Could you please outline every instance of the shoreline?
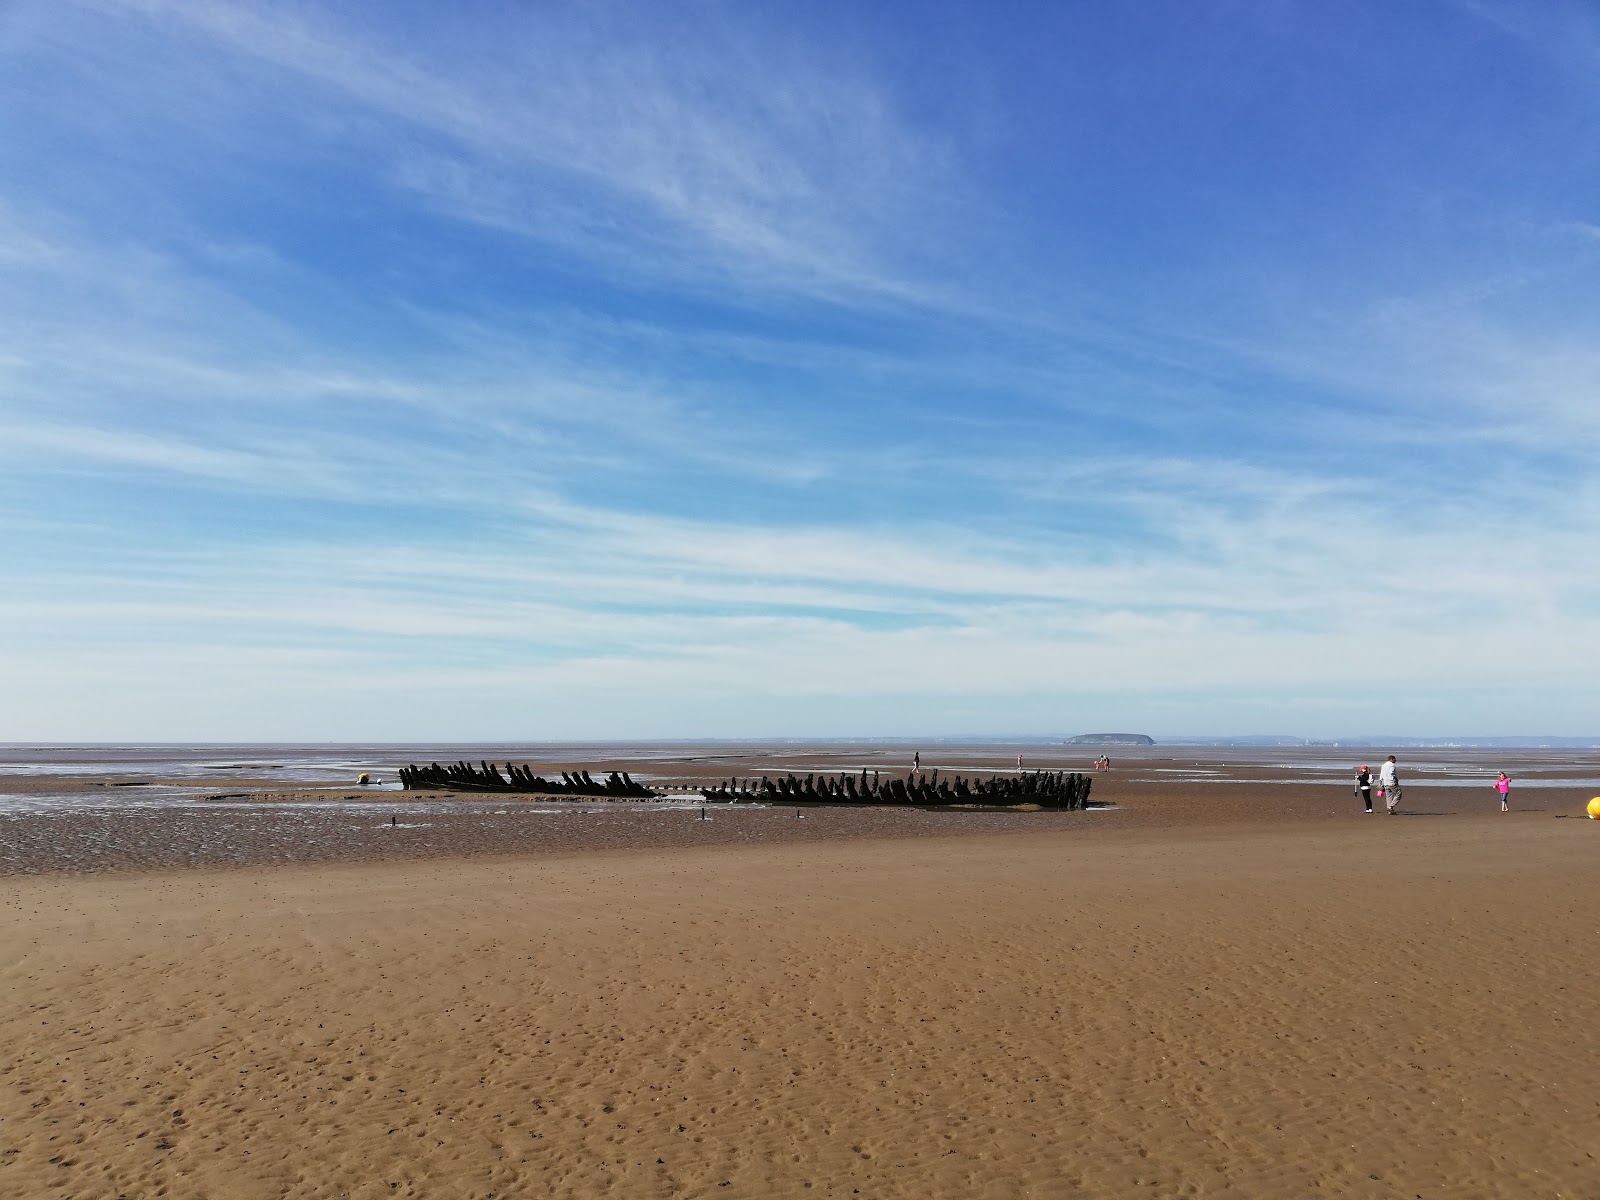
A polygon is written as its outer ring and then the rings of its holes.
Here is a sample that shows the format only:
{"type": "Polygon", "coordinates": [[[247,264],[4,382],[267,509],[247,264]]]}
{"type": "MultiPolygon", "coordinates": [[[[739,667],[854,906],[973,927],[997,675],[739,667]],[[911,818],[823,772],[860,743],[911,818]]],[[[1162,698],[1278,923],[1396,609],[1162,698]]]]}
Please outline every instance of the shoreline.
{"type": "Polygon", "coordinates": [[[350,788],[233,793],[243,799],[192,799],[170,804],[7,813],[0,820],[0,877],[41,874],[181,870],[221,865],[539,857],[618,850],[689,850],[697,847],[1006,836],[1094,838],[1179,832],[1336,829],[1354,822],[1377,826],[1491,820],[1510,826],[1583,814],[1583,789],[1549,788],[1513,793],[1511,814],[1498,812],[1498,799],[1484,789],[1436,787],[1408,789],[1399,818],[1361,814],[1354,796],[1323,787],[1294,789],[1273,783],[1238,785],[1143,784],[1123,781],[1100,789],[1089,811],[800,804],[703,804],[689,797],[658,802],[463,794],[451,799],[433,793],[365,792],[350,788]]]}

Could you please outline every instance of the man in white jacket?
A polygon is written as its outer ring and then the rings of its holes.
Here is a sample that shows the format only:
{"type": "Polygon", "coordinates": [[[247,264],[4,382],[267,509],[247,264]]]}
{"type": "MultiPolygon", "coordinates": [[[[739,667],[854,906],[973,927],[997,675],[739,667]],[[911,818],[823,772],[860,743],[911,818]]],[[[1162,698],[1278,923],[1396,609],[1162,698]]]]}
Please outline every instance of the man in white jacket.
{"type": "Polygon", "coordinates": [[[1401,796],[1401,789],[1395,755],[1390,755],[1380,768],[1379,785],[1383,794],[1389,815],[1394,815],[1401,796]]]}

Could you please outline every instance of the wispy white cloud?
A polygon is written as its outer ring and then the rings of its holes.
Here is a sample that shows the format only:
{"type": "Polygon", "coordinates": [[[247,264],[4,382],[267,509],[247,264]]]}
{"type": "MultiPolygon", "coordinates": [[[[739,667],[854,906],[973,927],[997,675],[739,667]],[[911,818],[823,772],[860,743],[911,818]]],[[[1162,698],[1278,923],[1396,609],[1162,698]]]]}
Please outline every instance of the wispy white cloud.
{"type": "Polygon", "coordinates": [[[1517,4],[1512,0],[1457,0],[1460,8],[1488,25],[1533,49],[1548,61],[1570,69],[1574,81],[1592,90],[1599,90],[1594,69],[1600,62],[1600,18],[1592,6],[1579,0],[1556,0],[1540,5],[1517,4]]]}
{"type": "MultiPolygon", "coordinates": [[[[408,306],[407,319],[424,335],[399,355],[330,345],[313,329],[292,327],[168,255],[108,244],[44,217],[25,222],[13,211],[9,225],[18,240],[40,248],[25,272],[0,273],[0,309],[11,328],[16,349],[0,352],[0,377],[9,380],[0,408],[13,433],[0,454],[34,453],[33,465],[134,462],[220,477],[224,454],[234,481],[346,494],[361,482],[381,495],[400,486],[415,495],[419,481],[400,482],[419,455],[416,437],[432,437],[425,452],[441,481],[489,469],[499,481],[518,476],[517,453],[539,454],[520,474],[540,474],[548,485],[583,470],[622,469],[621,452],[772,481],[814,478],[821,462],[804,452],[780,453],[724,422],[698,426],[696,389],[645,363],[623,366],[601,360],[602,352],[626,359],[601,320],[602,345],[583,347],[580,330],[525,329],[525,317],[506,315],[506,325],[408,306]],[[502,461],[482,463],[480,446],[491,439],[514,453],[502,461]],[[193,452],[196,437],[209,439],[208,457],[193,452]],[[357,429],[341,422],[342,413],[365,417],[357,429]]],[[[662,332],[634,329],[627,336],[660,341],[662,332]]]]}
{"type": "MultiPolygon", "coordinates": [[[[1083,696],[1137,696],[1203,716],[1226,697],[1271,696],[1252,711],[1344,714],[1361,694],[1394,708],[1412,688],[1466,691],[1505,672],[1576,698],[1600,609],[1589,570],[1600,492],[1576,464],[1600,414],[1600,359],[1591,348],[1593,229],[1587,218],[1486,217],[1513,251],[1403,278],[1372,268],[1309,280],[1277,308],[1224,272],[1205,304],[1149,300],[1163,284],[1085,296],[1052,229],[1014,229],[974,200],[989,184],[846,48],[786,41],[758,15],[668,38],[637,13],[543,7],[395,30],[331,8],[131,0],[33,13],[53,54],[87,53],[134,98],[159,92],[160,129],[129,121],[129,216],[20,178],[0,188],[0,523],[15,544],[0,566],[0,640],[17,720],[93,721],[109,735],[131,680],[148,681],[173,727],[210,728],[205,699],[248,737],[248,719],[300,695],[296,719],[331,722],[358,708],[397,737],[514,709],[578,732],[630,731],[719,733],[751,712],[941,724],[1000,730],[1083,696]],[[283,214],[302,172],[342,220],[283,214]],[[169,71],[116,54],[129,30],[170,53],[169,71]],[[221,164],[286,185],[256,209],[221,164]],[[1010,238],[1014,262],[987,272],[973,248],[1010,238]],[[346,259],[349,212],[372,237],[346,259]]],[[[1294,255],[1237,266],[1276,281],[1304,269],[1294,255]]]]}
{"type": "MultiPolygon", "coordinates": [[[[1048,641],[1146,624],[1230,628],[1312,643],[1341,629],[1401,632],[1440,622],[1451,635],[1519,613],[1533,619],[1559,613],[1591,591],[1582,553],[1587,536],[1582,523],[1534,541],[1516,538],[1516,523],[1479,512],[1488,528],[1439,512],[1400,532],[1373,513],[1311,504],[1255,513],[1215,508],[1197,496],[1191,510],[1173,524],[1177,553],[1135,545],[1108,557],[1094,541],[1060,540],[1047,547],[979,539],[958,525],[925,523],[919,536],[822,528],[783,531],[764,526],[698,522],[580,506],[553,498],[521,506],[530,521],[519,535],[449,549],[430,543],[253,544],[246,550],[206,543],[187,555],[166,546],[149,551],[149,571],[137,570],[137,557],[117,560],[128,602],[148,617],[161,613],[133,594],[147,585],[177,610],[171,622],[177,628],[206,610],[242,621],[435,636],[472,627],[483,636],[560,648],[621,639],[642,646],[662,643],[665,627],[713,646],[723,622],[787,620],[793,615],[871,632],[881,616],[938,633],[1026,628],[1048,641]],[[1491,561],[1480,557],[1484,541],[1502,542],[1491,561]],[[253,599],[230,609],[226,599],[238,593],[253,599]],[[284,580],[341,580],[316,587],[284,580]],[[215,596],[196,610],[195,596],[215,596]]],[[[61,573],[104,595],[107,583],[92,566],[61,573]]],[[[1566,656],[1557,642],[1545,656],[1566,656]]]]}
{"type": "Polygon", "coordinates": [[[493,39],[440,39],[428,47],[428,65],[413,51],[352,33],[330,18],[204,0],[127,0],[116,8],[197,31],[245,60],[288,73],[411,131],[405,139],[368,141],[362,151],[386,160],[394,178],[456,215],[600,259],[608,269],[741,279],[789,289],[912,297],[919,286],[894,271],[893,254],[915,245],[904,225],[929,210],[928,195],[955,189],[940,146],[896,116],[889,96],[853,63],[824,61],[811,49],[713,24],[694,36],[653,37],[633,20],[607,22],[593,9],[580,22],[554,8],[504,15],[511,23],[493,39]]]}

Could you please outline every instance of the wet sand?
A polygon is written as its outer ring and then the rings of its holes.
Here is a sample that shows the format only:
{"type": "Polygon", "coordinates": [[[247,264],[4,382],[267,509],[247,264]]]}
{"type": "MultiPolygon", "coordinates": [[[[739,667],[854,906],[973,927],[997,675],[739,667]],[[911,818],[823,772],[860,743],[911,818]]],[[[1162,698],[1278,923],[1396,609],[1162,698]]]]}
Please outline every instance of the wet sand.
{"type": "MultiPolygon", "coordinates": [[[[172,747],[86,749],[69,755],[40,752],[22,774],[0,774],[0,874],[494,855],[548,855],[587,851],[876,838],[881,839],[1065,831],[1084,837],[1125,829],[1307,825],[1347,819],[1360,809],[1351,793],[1350,764],[1381,761],[1379,752],[1332,748],[1255,749],[1157,748],[1114,752],[1115,769],[1093,773],[1095,813],[824,808],[807,810],[802,821],[792,808],[710,807],[707,821],[691,820],[684,810],[697,785],[790,772],[903,772],[911,756],[905,745],[852,745],[811,744],[596,747],[597,757],[579,760],[574,747],[334,747],[308,758],[303,749],[231,747],[187,751],[199,762],[183,761],[172,747]],[[661,803],[420,792],[352,786],[357,769],[393,780],[398,763],[473,756],[529,763],[548,778],[582,766],[597,775],[626,769],[673,794],[661,803]],[[333,773],[346,778],[294,783],[285,777],[333,773]]],[[[1494,771],[1508,768],[1516,778],[1512,806],[1522,813],[1581,813],[1586,798],[1600,791],[1600,753],[1593,751],[1485,751],[1423,750],[1405,761],[1404,818],[1498,816],[1494,771]]],[[[1087,770],[1094,753],[1077,748],[1028,745],[933,746],[922,755],[925,767],[975,776],[1014,771],[1018,752],[1030,769],[1087,770]]]]}
{"type": "Polygon", "coordinates": [[[1111,1196],[1590,1197],[1600,1194],[1600,872],[1600,823],[1580,819],[1582,788],[1529,789],[1506,817],[1476,788],[1413,788],[1406,818],[1360,817],[1347,788],[1145,783],[1096,784],[1111,813],[977,813],[720,808],[704,823],[688,810],[600,804],[537,814],[532,802],[415,813],[288,805],[263,817],[222,804],[11,819],[7,854],[19,828],[55,828],[57,842],[147,847],[99,863],[29,864],[0,882],[4,1061],[0,1100],[0,1194],[91,1197],[464,1196],[1111,1196]],[[85,840],[67,830],[72,820],[107,823],[85,840]],[[209,859],[198,847],[233,847],[240,859],[209,859]]]}
{"type": "MultiPolygon", "coordinates": [[[[596,851],[690,848],[865,839],[891,840],[1005,834],[1026,838],[1061,833],[1086,840],[1117,832],[1343,826],[1352,819],[1392,821],[1501,819],[1491,787],[1409,787],[1399,817],[1363,816],[1349,788],[1277,781],[1218,784],[1153,782],[1114,772],[1095,779],[1091,812],[874,807],[704,805],[704,821],[698,799],[637,802],[435,792],[386,792],[346,787],[285,789],[266,780],[234,784],[247,790],[200,793],[181,802],[141,807],[107,807],[0,815],[0,876],[11,874],[493,856],[553,856],[596,851]]],[[[1513,820],[1581,813],[1590,790],[1573,785],[1513,791],[1513,820]]]]}

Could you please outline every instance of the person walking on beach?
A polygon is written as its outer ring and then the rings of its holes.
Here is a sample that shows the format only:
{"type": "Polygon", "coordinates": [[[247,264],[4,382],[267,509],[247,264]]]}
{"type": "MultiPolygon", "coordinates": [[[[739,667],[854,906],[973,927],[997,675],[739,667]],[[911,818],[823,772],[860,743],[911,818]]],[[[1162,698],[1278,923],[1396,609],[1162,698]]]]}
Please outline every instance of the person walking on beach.
{"type": "Polygon", "coordinates": [[[1372,814],[1372,777],[1368,766],[1363,765],[1357,770],[1355,789],[1363,804],[1363,809],[1366,814],[1372,814]]]}
{"type": "Polygon", "coordinates": [[[1387,808],[1388,815],[1394,815],[1401,796],[1401,789],[1395,755],[1390,755],[1380,768],[1379,783],[1387,808]]]}
{"type": "Polygon", "coordinates": [[[913,772],[920,771],[920,751],[914,752],[913,763],[913,772]]]}
{"type": "Polygon", "coordinates": [[[1510,779],[1504,772],[1500,772],[1495,783],[1495,788],[1499,796],[1501,812],[1509,812],[1509,805],[1508,800],[1511,783],[1510,779]]]}

